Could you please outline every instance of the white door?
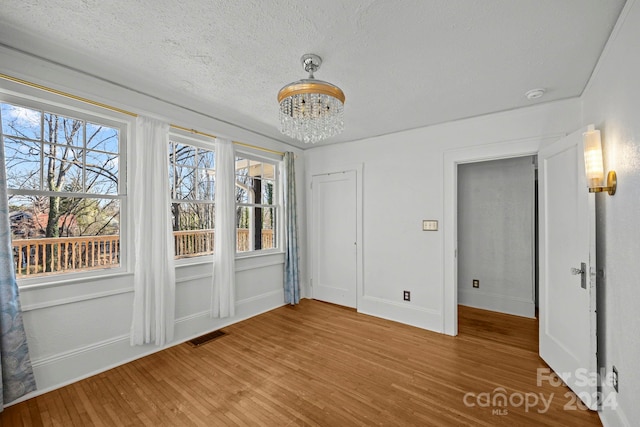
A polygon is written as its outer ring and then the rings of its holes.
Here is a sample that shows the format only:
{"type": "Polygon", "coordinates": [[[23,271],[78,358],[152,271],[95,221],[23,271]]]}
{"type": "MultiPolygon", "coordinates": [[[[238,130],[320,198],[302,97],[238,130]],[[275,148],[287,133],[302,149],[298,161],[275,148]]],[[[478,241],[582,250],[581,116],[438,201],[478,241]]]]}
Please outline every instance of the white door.
{"type": "Polygon", "coordinates": [[[313,241],[312,282],[313,298],[320,300],[354,308],[357,306],[357,267],[356,263],[357,249],[357,212],[356,171],[346,171],[337,173],[313,176],[312,181],[312,237],[313,241]]]}
{"type": "Polygon", "coordinates": [[[590,409],[597,410],[596,386],[597,358],[596,330],[595,245],[595,195],[588,193],[587,182],[584,170],[584,159],[582,133],[585,129],[573,133],[539,151],[540,285],[540,299],[539,304],[540,326],[539,337],[540,355],[590,409]]]}

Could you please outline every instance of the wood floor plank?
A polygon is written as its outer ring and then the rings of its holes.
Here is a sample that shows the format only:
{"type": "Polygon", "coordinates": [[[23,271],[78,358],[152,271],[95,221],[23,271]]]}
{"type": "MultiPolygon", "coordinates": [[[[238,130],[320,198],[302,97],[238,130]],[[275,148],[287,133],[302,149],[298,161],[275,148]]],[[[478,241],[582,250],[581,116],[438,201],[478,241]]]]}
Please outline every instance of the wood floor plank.
{"type": "Polygon", "coordinates": [[[537,354],[538,321],[459,306],[459,336],[451,337],[361,314],[353,310],[312,300],[304,300],[297,306],[285,306],[225,328],[226,335],[196,348],[181,344],[5,409],[0,415],[0,426],[301,426],[368,426],[372,425],[435,426],[601,426],[596,412],[567,407],[573,394],[564,386],[555,387],[548,383],[537,385],[537,368],[548,368],[537,354]],[[541,397],[549,401],[548,407],[541,402],[541,397]],[[499,399],[501,395],[507,400],[504,406],[499,399]],[[524,399],[532,400],[527,407],[524,399]]]}

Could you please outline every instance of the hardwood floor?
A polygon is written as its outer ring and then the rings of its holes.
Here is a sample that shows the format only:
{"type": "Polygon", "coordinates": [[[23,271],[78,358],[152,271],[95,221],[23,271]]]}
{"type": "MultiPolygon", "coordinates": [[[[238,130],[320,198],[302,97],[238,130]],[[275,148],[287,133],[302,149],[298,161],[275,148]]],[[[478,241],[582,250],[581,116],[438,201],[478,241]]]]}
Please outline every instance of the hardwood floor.
{"type": "Polygon", "coordinates": [[[459,337],[451,337],[357,313],[353,310],[312,300],[303,300],[299,306],[286,306],[225,328],[227,335],[196,348],[182,344],[5,409],[0,418],[1,426],[227,426],[244,425],[285,426],[289,425],[354,426],[384,425],[395,426],[496,426],[581,426],[601,426],[597,413],[571,408],[571,394],[565,386],[554,387],[547,382],[537,385],[536,369],[547,367],[537,354],[537,321],[460,306],[459,337]],[[499,405],[501,392],[507,398],[506,406],[499,405]],[[550,402],[547,409],[539,396],[550,402]]]}

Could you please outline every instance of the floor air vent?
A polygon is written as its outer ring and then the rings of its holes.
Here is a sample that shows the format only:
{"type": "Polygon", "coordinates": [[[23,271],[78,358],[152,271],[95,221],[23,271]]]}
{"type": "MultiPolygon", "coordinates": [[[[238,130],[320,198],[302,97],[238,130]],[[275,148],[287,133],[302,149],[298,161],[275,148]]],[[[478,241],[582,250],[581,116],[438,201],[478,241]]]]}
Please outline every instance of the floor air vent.
{"type": "Polygon", "coordinates": [[[186,342],[193,347],[197,347],[203,345],[220,337],[227,334],[221,330],[217,330],[200,336],[186,342]]]}

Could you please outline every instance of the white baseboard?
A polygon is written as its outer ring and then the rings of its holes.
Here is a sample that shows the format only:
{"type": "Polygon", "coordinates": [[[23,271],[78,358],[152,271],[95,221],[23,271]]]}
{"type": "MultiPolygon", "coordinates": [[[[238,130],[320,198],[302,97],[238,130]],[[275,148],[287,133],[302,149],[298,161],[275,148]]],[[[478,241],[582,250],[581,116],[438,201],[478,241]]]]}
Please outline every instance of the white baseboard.
{"type": "Polygon", "coordinates": [[[442,312],[415,306],[410,303],[406,303],[369,296],[364,296],[358,300],[358,312],[402,323],[437,332],[442,332],[443,324],[442,312]]]}
{"type": "Polygon", "coordinates": [[[129,333],[106,340],[32,361],[38,389],[4,406],[9,406],[32,398],[130,362],[148,355],[182,343],[204,334],[230,325],[274,309],[284,305],[284,299],[283,290],[279,289],[236,302],[236,314],[233,318],[217,319],[211,318],[208,311],[193,314],[176,320],[174,335],[174,341],[162,347],[149,344],[141,346],[130,346],[129,333]]]}
{"type": "Polygon", "coordinates": [[[613,410],[607,410],[599,411],[598,415],[602,423],[603,427],[631,427],[632,425],[628,420],[621,409],[620,408],[613,410]]]}
{"type": "Polygon", "coordinates": [[[499,295],[467,290],[458,290],[458,304],[488,310],[514,315],[531,318],[535,318],[535,304],[533,300],[527,300],[499,295]]]}
{"type": "MultiPolygon", "coordinates": [[[[603,427],[631,427],[632,425],[622,409],[617,402],[617,393],[608,385],[604,384],[602,387],[603,407],[599,409],[599,413],[598,414],[603,425],[603,427]],[[615,401],[608,400],[609,395],[616,399],[615,401]]],[[[637,426],[637,423],[632,424],[637,426]]]]}

